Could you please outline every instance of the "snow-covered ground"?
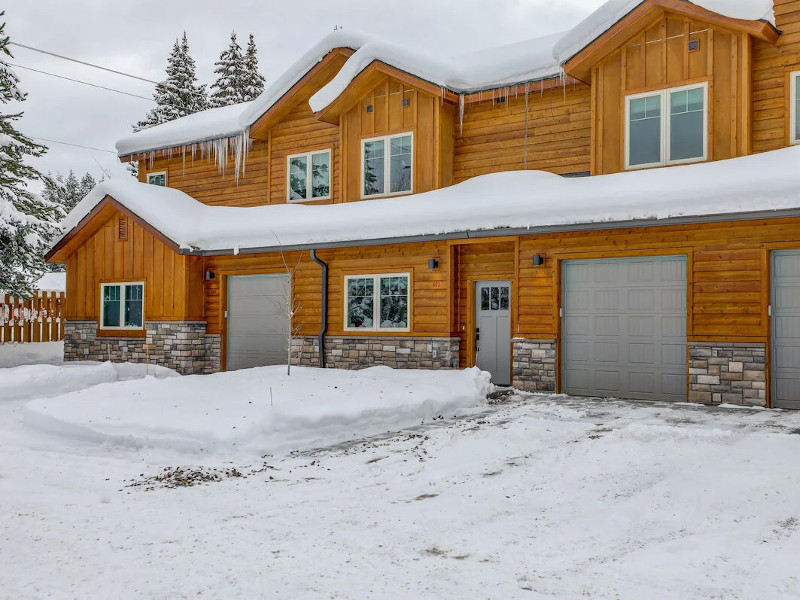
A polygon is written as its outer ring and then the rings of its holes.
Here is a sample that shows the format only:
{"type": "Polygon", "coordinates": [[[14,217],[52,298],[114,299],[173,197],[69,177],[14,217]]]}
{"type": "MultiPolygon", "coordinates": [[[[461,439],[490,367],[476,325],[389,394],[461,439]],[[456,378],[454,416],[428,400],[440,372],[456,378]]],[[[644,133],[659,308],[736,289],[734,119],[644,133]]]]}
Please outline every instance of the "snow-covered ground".
{"type": "MultiPolygon", "coordinates": [[[[451,413],[404,431],[318,449],[263,456],[206,454],[158,445],[137,449],[48,433],[24,424],[25,399],[0,400],[0,598],[533,598],[741,598],[800,598],[800,502],[800,414],[791,412],[571,399],[566,397],[518,395],[498,404],[476,408],[454,419],[451,413]]],[[[101,384],[89,390],[138,388],[147,392],[146,381],[101,384]]],[[[171,387],[191,377],[157,382],[171,387]]]]}

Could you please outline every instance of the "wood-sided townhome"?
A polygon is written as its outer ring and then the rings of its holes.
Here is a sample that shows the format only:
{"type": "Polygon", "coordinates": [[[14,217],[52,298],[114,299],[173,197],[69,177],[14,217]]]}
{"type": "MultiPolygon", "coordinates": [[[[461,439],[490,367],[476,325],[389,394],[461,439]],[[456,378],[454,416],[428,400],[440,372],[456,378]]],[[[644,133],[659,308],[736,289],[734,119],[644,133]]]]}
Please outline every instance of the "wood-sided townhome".
{"type": "Polygon", "coordinates": [[[119,157],[139,163],[139,181],[104,181],[68,216],[65,233],[49,253],[50,261],[67,263],[68,295],[65,356],[69,359],[151,360],[191,374],[280,363],[333,367],[462,368],[476,365],[491,372],[495,383],[531,390],[629,398],[800,408],[800,7],[795,0],[759,0],[726,8],[705,0],[611,0],[571,31],[444,60],[355,33],[336,32],[320,41],[251,103],[209,110],[134,134],[118,143],[119,157]]]}

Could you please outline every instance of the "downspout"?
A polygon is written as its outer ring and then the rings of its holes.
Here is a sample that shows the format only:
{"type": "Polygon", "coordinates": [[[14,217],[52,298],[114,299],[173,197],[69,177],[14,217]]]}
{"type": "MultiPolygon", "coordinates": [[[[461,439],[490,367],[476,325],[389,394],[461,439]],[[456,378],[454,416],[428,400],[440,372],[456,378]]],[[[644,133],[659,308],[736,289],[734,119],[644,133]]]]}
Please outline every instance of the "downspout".
{"type": "Polygon", "coordinates": [[[317,257],[315,249],[311,249],[310,252],[311,259],[322,267],[322,296],[321,327],[318,335],[319,357],[319,364],[320,368],[325,368],[325,357],[324,340],[327,329],[328,305],[328,264],[317,257]]]}

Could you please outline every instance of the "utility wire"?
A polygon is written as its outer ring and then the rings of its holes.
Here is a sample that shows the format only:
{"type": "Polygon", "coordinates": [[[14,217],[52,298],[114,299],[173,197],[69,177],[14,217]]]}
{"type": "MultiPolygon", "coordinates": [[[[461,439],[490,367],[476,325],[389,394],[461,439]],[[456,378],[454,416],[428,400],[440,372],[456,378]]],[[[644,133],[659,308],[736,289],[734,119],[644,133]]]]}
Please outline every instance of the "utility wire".
{"type": "Polygon", "coordinates": [[[120,75],[158,85],[158,82],[134,75],[87,62],[65,56],[55,53],[43,50],[16,42],[9,42],[9,45],[17,46],[26,49],[62,59],[98,69],[120,75]]]}
{"type": "Polygon", "coordinates": [[[98,148],[71,143],[39,137],[27,136],[35,140],[58,144],[75,147],[84,149],[109,153],[116,155],[118,152],[98,148]]]}
{"type": "Polygon", "coordinates": [[[154,99],[123,91],[103,86],[98,85],[52,73],[25,66],[15,63],[7,62],[6,64],[19,68],[73,82],[121,94],[154,102],[154,99]]]}

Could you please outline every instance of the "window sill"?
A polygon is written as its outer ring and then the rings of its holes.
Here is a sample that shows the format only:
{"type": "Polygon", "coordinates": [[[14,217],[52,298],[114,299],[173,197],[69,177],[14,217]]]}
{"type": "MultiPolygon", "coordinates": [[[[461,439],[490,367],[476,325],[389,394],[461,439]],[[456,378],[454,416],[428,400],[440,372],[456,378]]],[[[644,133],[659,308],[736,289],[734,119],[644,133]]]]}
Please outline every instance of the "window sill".
{"type": "Polygon", "coordinates": [[[104,329],[98,328],[97,333],[97,338],[142,338],[146,337],[146,331],[143,329],[104,329]]]}

